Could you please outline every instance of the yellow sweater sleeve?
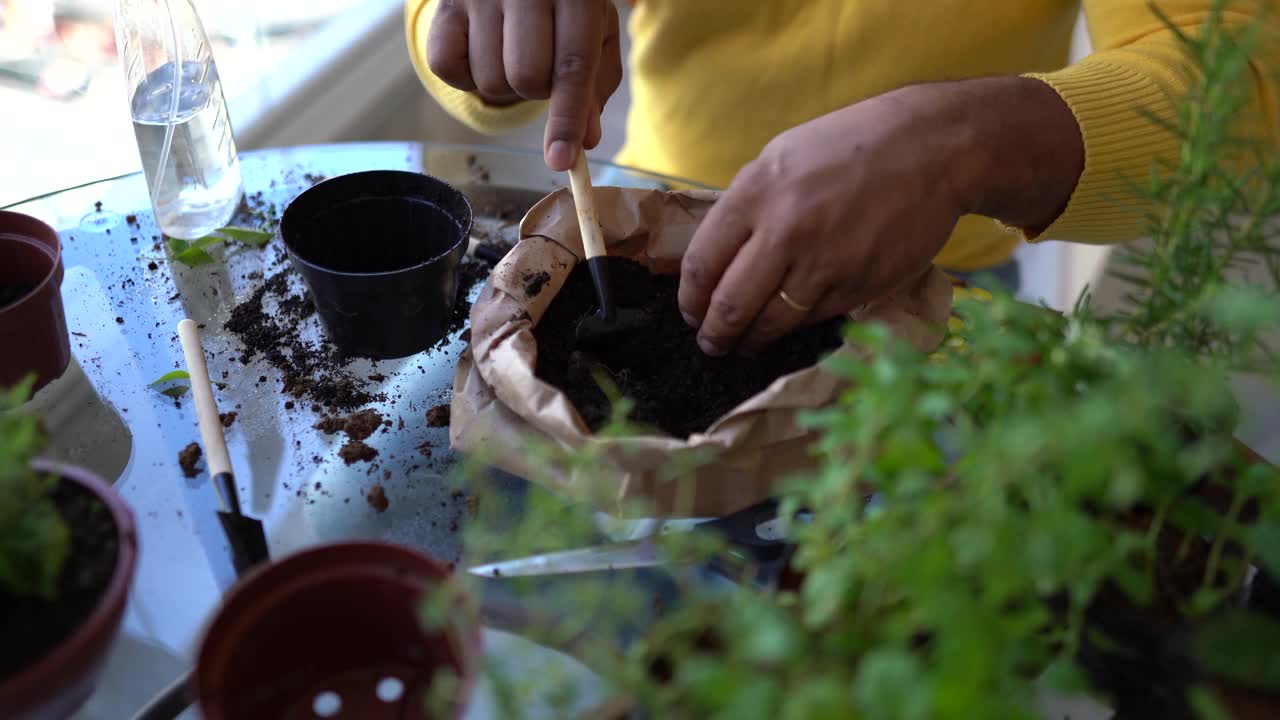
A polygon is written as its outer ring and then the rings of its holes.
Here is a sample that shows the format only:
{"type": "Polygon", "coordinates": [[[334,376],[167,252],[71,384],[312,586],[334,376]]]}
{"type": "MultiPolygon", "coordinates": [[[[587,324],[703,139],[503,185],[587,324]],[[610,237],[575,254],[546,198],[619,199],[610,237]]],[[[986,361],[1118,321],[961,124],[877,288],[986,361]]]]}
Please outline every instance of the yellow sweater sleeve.
{"type": "MultiPolygon", "coordinates": [[[[1093,243],[1119,242],[1141,236],[1149,207],[1134,196],[1134,182],[1141,186],[1151,175],[1153,158],[1176,160],[1179,141],[1139,112],[1141,108],[1171,123],[1176,123],[1178,107],[1199,76],[1176,35],[1148,8],[1148,0],[1084,0],[1084,8],[1095,52],[1076,64],[1056,72],[1029,74],[1054,88],[1074,113],[1082,134],[1085,153],[1084,170],[1066,209],[1049,228],[1027,240],[1054,239],[1093,243]]],[[[1277,103],[1276,73],[1280,63],[1275,37],[1275,14],[1267,16],[1248,72],[1251,104],[1239,119],[1239,130],[1250,137],[1264,139],[1276,146],[1280,131],[1280,107],[1277,103]]],[[[1159,0],[1158,7],[1186,34],[1197,32],[1212,6],[1211,0],[1159,0]]],[[[1263,17],[1258,0],[1234,3],[1223,19],[1228,27],[1243,28],[1263,17]]]]}
{"type": "Polygon", "coordinates": [[[546,102],[530,101],[502,107],[491,106],[472,93],[459,90],[448,85],[433,73],[427,65],[427,40],[437,4],[427,0],[406,0],[405,13],[406,38],[412,63],[421,81],[430,95],[454,118],[476,131],[488,135],[495,135],[511,131],[527,125],[540,115],[546,102]]]}

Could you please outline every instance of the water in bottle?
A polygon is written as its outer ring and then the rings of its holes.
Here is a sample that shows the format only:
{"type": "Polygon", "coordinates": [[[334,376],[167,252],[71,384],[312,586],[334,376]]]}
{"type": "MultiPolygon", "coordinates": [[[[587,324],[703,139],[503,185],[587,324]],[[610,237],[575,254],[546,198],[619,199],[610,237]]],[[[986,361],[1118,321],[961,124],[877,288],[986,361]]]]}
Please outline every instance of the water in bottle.
{"type": "Polygon", "coordinates": [[[164,234],[182,239],[194,239],[226,225],[239,205],[243,192],[239,160],[217,69],[203,29],[190,0],[116,0],[116,30],[120,55],[127,75],[131,113],[140,156],[157,222],[164,234]]]}

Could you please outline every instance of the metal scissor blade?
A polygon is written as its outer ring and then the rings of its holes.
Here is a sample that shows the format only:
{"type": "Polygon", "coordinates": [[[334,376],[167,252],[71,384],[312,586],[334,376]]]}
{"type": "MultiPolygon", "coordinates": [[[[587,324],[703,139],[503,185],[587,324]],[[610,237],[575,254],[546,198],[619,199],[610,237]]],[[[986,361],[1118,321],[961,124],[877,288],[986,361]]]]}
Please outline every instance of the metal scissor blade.
{"type": "Polygon", "coordinates": [[[623,542],[542,554],[471,567],[468,572],[473,575],[485,577],[552,576],[603,571],[651,567],[664,563],[656,546],[650,539],[623,542]]]}

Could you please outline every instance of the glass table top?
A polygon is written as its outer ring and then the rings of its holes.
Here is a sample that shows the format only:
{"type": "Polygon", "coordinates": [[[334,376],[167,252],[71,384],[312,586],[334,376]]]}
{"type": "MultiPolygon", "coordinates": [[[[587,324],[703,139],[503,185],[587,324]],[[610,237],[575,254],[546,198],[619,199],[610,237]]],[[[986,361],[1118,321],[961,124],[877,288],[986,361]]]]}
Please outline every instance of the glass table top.
{"type": "MultiPolygon", "coordinates": [[[[204,624],[235,576],[216,513],[217,499],[202,462],[195,478],[183,477],[178,452],[200,438],[191,393],[175,398],[162,394],[152,381],[185,366],[175,325],[187,316],[199,322],[219,410],[238,414],[225,432],[245,512],[263,519],[274,557],[319,543],[345,539],[379,539],[409,545],[450,563],[459,561],[458,529],[467,502],[445,479],[456,459],[448,448],[447,428],[427,427],[426,412],[450,400],[455,363],[464,346],[456,334],[439,348],[397,361],[352,360],[346,368],[383,399],[370,403],[390,424],[367,441],[379,453],[372,462],[345,463],[338,455],[342,435],[327,435],[313,427],[328,412],[282,392],[282,373],[258,355],[242,363],[243,344],[223,327],[233,309],[289,263],[278,239],[261,249],[227,249],[220,262],[189,268],[171,259],[153,222],[145,181],[136,174],[93,183],[25,201],[9,208],[44,220],[61,233],[66,274],[62,287],[74,358],[67,374],[40,392],[32,403],[46,416],[53,438],[49,454],[87,467],[112,480],[134,511],[139,530],[140,556],[121,641],[99,693],[80,717],[127,716],[192,658],[204,624]],[[365,499],[372,486],[380,485],[389,503],[381,512],[365,499]]],[[[548,171],[539,154],[479,147],[379,143],[300,147],[242,154],[246,195],[265,217],[277,219],[287,202],[320,178],[371,169],[402,169],[429,173],[461,188],[476,208],[477,230],[515,239],[520,214],[512,211],[566,184],[567,176],[548,171]]],[[[673,180],[597,162],[592,173],[615,184],[659,184],[673,180]]],[[[302,338],[320,339],[314,314],[298,324],[302,338]]],[[[509,647],[524,641],[491,631],[485,641],[509,647]]],[[[545,651],[527,643],[530,664],[546,665],[545,651]]],[[[513,478],[513,493],[536,491],[513,478]]],[[[484,702],[479,696],[472,717],[485,717],[484,702]]]]}

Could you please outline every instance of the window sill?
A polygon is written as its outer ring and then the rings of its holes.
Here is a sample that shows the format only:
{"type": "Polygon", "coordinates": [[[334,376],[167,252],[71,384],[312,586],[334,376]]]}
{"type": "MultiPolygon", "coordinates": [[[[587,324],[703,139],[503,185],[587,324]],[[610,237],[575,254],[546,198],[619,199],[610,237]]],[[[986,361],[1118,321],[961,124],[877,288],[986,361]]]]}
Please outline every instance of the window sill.
{"type": "Polygon", "coordinates": [[[238,147],[243,150],[355,139],[379,121],[377,109],[415,77],[403,39],[403,0],[369,0],[330,20],[298,45],[251,89],[229,99],[238,147]]]}

